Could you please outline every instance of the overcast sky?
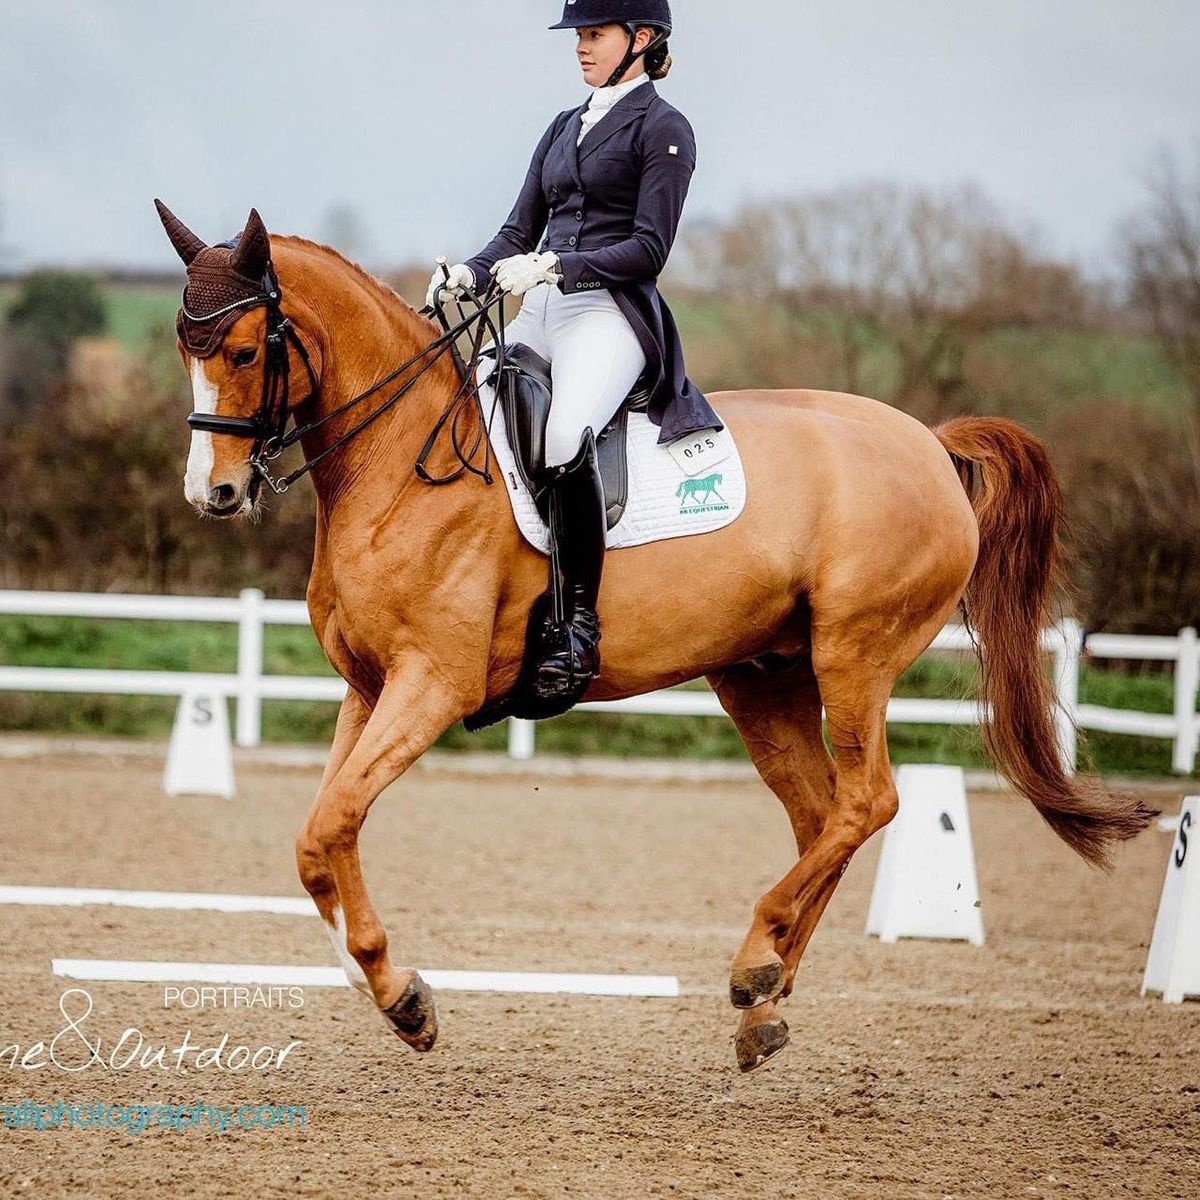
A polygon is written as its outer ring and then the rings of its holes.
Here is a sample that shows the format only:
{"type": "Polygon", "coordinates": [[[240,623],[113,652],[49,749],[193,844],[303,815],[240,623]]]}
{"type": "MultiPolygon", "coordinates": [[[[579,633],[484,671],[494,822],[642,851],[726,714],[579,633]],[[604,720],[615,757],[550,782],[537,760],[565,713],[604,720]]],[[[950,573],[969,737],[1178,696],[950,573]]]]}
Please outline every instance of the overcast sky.
{"type": "MultiPolygon", "coordinates": [[[[534,145],[551,117],[589,95],[573,59],[573,34],[545,29],[562,13],[560,0],[214,0],[191,4],[152,0],[0,0],[0,240],[6,265],[98,263],[169,267],[175,261],[151,207],[158,194],[208,242],[233,233],[253,203],[272,229],[324,238],[337,231],[330,209],[349,205],[360,219],[361,236],[351,250],[376,265],[475,253],[507,215],[534,145]]],[[[724,215],[745,197],[801,193],[875,178],[935,186],[975,181],[1015,220],[1040,228],[1046,247],[1103,270],[1115,220],[1140,202],[1142,176],[1158,146],[1200,152],[1199,0],[675,0],[674,70],[659,90],[691,119],[700,152],[685,219],[724,215]]]]}

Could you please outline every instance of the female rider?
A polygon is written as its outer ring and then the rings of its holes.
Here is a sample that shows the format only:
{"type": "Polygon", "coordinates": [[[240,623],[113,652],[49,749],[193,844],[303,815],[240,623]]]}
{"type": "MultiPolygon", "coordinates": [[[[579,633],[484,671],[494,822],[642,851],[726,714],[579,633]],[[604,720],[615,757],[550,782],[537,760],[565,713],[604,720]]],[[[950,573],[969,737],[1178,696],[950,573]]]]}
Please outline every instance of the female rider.
{"type": "Polygon", "coordinates": [[[527,345],[551,363],[553,394],[545,435],[547,472],[565,585],[567,638],[541,663],[534,686],[542,698],[579,694],[599,670],[599,623],[595,611],[605,548],[606,515],[593,442],[640,379],[649,393],[648,416],[660,429],[660,444],[700,430],[724,427],[701,393],[687,377],[675,324],[655,285],[672,245],[695,163],[695,141],[688,120],[658,94],[652,81],[666,77],[672,63],[666,45],[673,24],[668,0],[567,0],[562,20],[550,28],[577,30],[576,54],[585,81],[595,89],[586,103],[556,116],[538,144],[516,204],[500,231],[478,255],[432,277],[427,304],[441,291],[480,290],[491,272],[504,292],[525,297],[507,339],[527,345]]]}

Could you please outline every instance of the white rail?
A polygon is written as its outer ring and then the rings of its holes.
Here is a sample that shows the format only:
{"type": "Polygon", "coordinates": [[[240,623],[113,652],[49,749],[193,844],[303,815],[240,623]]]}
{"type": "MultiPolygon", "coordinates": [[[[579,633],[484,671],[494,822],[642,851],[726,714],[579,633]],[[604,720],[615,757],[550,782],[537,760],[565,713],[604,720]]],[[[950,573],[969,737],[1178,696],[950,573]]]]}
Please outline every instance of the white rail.
{"type": "MultiPolygon", "coordinates": [[[[0,590],[0,615],[219,622],[238,626],[237,672],[233,674],[77,668],[0,666],[0,690],[172,696],[191,690],[207,690],[236,700],[236,741],[244,747],[260,744],[262,703],[266,699],[341,701],[346,685],[338,678],[263,675],[263,638],[266,625],[309,625],[307,606],[300,600],[269,600],[257,589],[244,589],[237,598],[174,597],[0,590]]],[[[1082,630],[1074,620],[1066,620],[1043,632],[1043,646],[1054,658],[1060,744],[1065,765],[1074,770],[1077,752],[1076,727],[1172,740],[1172,769],[1186,773],[1193,771],[1200,739],[1196,703],[1200,680],[1200,645],[1195,629],[1185,628],[1175,637],[1097,634],[1087,637],[1086,653],[1095,658],[1171,661],[1175,663],[1174,712],[1157,714],[1078,703],[1079,669],[1085,653],[1082,630]]],[[[670,689],[615,701],[580,704],[580,710],[689,716],[725,715],[715,694],[670,689]]],[[[974,701],[900,698],[889,702],[888,721],[903,724],[978,725],[986,714],[974,701]]],[[[527,760],[535,754],[534,722],[509,721],[509,754],[527,760]]],[[[929,649],[936,651],[970,651],[974,647],[962,626],[946,626],[929,649]]]]}

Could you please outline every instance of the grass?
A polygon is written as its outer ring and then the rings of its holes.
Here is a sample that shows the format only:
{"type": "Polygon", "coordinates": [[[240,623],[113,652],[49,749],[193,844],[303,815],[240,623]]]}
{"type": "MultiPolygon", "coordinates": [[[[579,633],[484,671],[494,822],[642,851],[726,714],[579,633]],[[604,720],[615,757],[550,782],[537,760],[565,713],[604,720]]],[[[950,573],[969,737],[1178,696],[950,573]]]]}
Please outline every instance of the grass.
{"type": "MultiPolygon", "coordinates": [[[[236,668],[236,631],[229,625],[33,617],[0,617],[0,663],[5,665],[62,666],[232,673],[236,668]]],[[[745,759],[745,750],[730,720],[718,717],[692,718],[575,712],[538,724],[538,751],[551,754],[704,759],[745,759]]],[[[0,692],[0,730],[150,738],[164,738],[170,729],[176,702],[168,698],[14,693],[0,692]]],[[[930,762],[972,766],[987,766],[976,728],[894,724],[888,731],[893,762],[930,762]]],[[[1085,666],[1080,677],[1082,702],[1154,712],[1172,712],[1172,677],[1168,674],[1128,674],[1085,666]]],[[[1094,733],[1088,735],[1083,759],[1102,773],[1142,776],[1170,774],[1171,744],[1165,740],[1094,733]]],[[[263,734],[265,742],[326,742],[331,738],[337,706],[324,702],[266,701],[263,707],[263,734]]],[[[956,697],[974,694],[974,662],[963,656],[929,655],[918,661],[897,683],[896,696],[956,697]]],[[[309,629],[301,627],[267,627],[264,642],[264,667],[269,674],[333,675],[309,629]]],[[[471,735],[457,724],[438,743],[444,749],[503,750],[508,742],[504,725],[471,735]]],[[[687,686],[705,688],[702,680],[687,686]]]]}

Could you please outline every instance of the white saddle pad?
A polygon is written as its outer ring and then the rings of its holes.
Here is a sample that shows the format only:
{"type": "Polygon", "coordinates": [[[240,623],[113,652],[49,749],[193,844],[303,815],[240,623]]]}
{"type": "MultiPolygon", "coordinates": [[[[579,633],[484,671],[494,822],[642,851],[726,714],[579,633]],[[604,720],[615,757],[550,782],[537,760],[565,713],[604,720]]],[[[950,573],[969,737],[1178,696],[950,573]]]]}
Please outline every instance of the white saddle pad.
{"type": "MultiPolygon", "coordinates": [[[[644,412],[629,412],[627,433],[628,501],[620,521],[607,531],[606,544],[611,549],[633,546],[658,540],[710,532],[731,523],[745,508],[746,484],[741,459],[729,429],[704,431],[662,446],[657,441],[659,430],[644,412]]],[[[491,438],[494,455],[507,486],[515,520],[526,541],[543,553],[549,553],[548,531],[531,496],[521,480],[507,435],[502,406],[496,403],[491,438]]],[[[493,390],[487,383],[479,385],[484,414],[493,412],[493,390]]]]}

